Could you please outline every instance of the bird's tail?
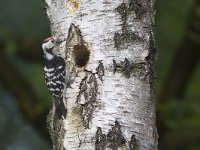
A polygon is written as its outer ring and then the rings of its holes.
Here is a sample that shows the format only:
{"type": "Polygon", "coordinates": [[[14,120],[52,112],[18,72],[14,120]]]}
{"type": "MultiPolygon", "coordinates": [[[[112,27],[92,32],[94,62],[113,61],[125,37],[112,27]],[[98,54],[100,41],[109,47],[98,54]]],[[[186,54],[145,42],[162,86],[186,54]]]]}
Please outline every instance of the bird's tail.
{"type": "Polygon", "coordinates": [[[58,118],[58,119],[62,119],[62,115],[65,119],[66,118],[67,110],[66,112],[65,106],[63,102],[63,98],[61,97],[57,98],[55,100],[55,112],[58,118]]]}

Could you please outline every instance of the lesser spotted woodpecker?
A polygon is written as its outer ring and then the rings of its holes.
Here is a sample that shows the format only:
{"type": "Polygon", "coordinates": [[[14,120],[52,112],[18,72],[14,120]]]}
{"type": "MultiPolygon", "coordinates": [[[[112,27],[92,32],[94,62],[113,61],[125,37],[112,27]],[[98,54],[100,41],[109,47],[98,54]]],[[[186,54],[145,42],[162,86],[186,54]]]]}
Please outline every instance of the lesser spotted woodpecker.
{"type": "Polygon", "coordinates": [[[62,42],[57,39],[58,38],[53,37],[49,37],[43,41],[42,47],[44,54],[44,69],[45,81],[49,91],[55,101],[55,111],[58,118],[59,119],[66,118],[66,111],[65,106],[63,102],[63,91],[65,87],[66,69],[66,65],[65,61],[60,55],[56,54],[54,49],[57,43],[62,42]]]}

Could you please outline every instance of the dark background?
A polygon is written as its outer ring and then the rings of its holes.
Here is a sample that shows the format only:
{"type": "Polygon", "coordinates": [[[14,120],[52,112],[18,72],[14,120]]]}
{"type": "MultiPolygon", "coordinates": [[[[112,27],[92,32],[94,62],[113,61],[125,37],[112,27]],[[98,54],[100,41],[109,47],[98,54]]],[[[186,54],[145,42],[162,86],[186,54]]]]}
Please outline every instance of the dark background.
{"type": "MultiPolygon", "coordinates": [[[[50,30],[49,23],[44,13],[42,0],[0,0],[0,150],[51,150],[51,144],[47,131],[45,118],[51,105],[50,96],[44,83],[43,75],[41,42],[45,38],[50,35],[50,30]]],[[[157,78],[157,118],[159,133],[159,150],[200,150],[200,67],[199,63],[200,53],[200,4],[199,0],[158,0],[156,6],[157,10],[156,21],[157,43],[158,47],[157,78]]]]}

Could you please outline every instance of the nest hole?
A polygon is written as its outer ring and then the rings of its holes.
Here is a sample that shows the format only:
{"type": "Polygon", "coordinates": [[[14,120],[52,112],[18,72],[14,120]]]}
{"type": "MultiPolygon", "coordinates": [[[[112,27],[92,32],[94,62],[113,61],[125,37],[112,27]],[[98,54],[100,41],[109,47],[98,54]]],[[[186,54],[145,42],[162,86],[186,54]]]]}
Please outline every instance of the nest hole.
{"type": "Polygon", "coordinates": [[[78,67],[82,67],[86,65],[89,59],[90,53],[86,46],[84,45],[83,45],[77,44],[79,45],[75,45],[74,48],[73,52],[75,61],[75,65],[78,67]]]}

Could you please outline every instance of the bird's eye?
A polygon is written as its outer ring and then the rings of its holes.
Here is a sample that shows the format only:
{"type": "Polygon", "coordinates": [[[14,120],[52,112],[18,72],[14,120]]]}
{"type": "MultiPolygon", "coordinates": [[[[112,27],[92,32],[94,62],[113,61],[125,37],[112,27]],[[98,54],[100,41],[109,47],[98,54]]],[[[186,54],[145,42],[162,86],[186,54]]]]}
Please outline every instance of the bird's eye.
{"type": "Polygon", "coordinates": [[[50,41],[53,43],[56,41],[52,40],[50,41]]]}

